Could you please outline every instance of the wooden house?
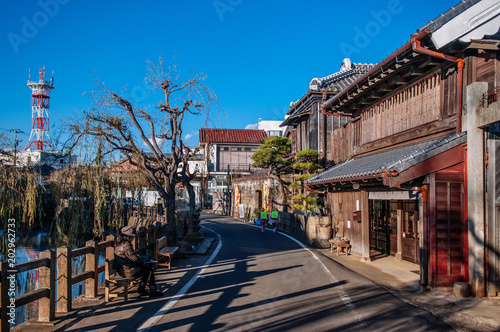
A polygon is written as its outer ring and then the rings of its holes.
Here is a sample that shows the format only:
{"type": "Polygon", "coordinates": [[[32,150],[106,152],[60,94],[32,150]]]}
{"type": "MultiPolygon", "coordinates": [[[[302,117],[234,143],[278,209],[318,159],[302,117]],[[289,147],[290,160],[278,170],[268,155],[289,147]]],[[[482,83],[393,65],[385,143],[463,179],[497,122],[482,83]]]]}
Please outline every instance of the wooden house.
{"type": "Polygon", "coordinates": [[[322,78],[313,78],[309,84],[309,90],[298,101],[290,103],[289,110],[286,116],[286,120],[281,124],[282,127],[289,126],[285,135],[291,139],[292,143],[291,149],[293,154],[303,150],[310,149],[316,150],[321,157],[323,167],[327,160],[332,160],[327,154],[329,149],[325,148],[331,139],[331,135],[334,129],[339,128],[348,123],[350,118],[342,115],[326,117],[321,111],[321,104],[334,96],[371,69],[375,65],[371,64],[351,63],[350,59],[346,58],[341,65],[340,71],[322,78]]]}
{"type": "MultiPolygon", "coordinates": [[[[326,194],[333,222],[343,221],[347,228],[344,233],[350,238],[353,253],[366,259],[377,253],[391,254],[401,259],[420,264],[421,283],[432,287],[450,286],[459,281],[469,282],[476,296],[483,296],[487,284],[491,289],[491,294],[498,292],[499,264],[498,237],[498,221],[485,219],[488,210],[475,207],[483,200],[486,190],[482,179],[488,171],[484,162],[484,128],[489,128],[500,120],[500,116],[494,115],[485,122],[477,122],[476,110],[485,93],[494,91],[500,83],[500,64],[498,60],[498,42],[484,35],[499,30],[498,1],[464,1],[419,30],[401,47],[335,96],[322,104],[323,113],[330,116],[347,115],[351,120],[346,126],[334,130],[328,148],[334,166],[307,181],[309,189],[326,194]],[[488,252],[496,265],[491,267],[484,259],[488,252]],[[490,236],[491,250],[484,250],[490,236]],[[488,281],[486,271],[490,271],[493,281],[488,281]],[[468,25],[462,22],[474,22],[468,25]]],[[[496,214],[496,207],[490,206],[490,214],[496,214]]]]}

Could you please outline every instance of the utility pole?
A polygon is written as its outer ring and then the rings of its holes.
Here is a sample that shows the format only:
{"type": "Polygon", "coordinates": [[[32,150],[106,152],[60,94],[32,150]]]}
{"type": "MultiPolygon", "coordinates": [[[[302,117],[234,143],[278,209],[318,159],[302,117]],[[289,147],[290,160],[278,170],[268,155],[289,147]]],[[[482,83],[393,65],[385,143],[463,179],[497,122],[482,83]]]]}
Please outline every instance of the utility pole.
{"type": "Polygon", "coordinates": [[[230,193],[231,188],[230,179],[231,172],[230,171],[230,166],[228,163],[227,168],[227,182],[226,201],[226,214],[228,217],[231,213],[231,191],[230,193]]]}
{"type": "Polygon", "coordinates": [[[23,140],[17,140],[17,134],[20,133],[25,133],[21,130],[17,129],[13,129],[9,131],[14,133],[14,166],[17,167],[17,147],[18,143],[22,141],[23,140]]]}

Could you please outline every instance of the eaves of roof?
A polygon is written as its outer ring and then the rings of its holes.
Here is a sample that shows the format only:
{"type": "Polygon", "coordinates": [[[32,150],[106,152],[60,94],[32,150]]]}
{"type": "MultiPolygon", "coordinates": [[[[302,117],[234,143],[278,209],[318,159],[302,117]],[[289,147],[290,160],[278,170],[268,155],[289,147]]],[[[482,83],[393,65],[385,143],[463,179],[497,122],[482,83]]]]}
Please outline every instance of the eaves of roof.
{"type": "Polygon", "coordinates": [[[445,24],[471,7],[481,0],[461,0],[458,4],[452,7],[447,11],[441,14],[436,18],[432,20],[427,23],[422,27],[417,30],[417,32],[421,32],[425,30],[429,30],[433,32],[439,29],[445,24]]]}
{"type": "MultiPolygon", "coordinates": [[[[379,63],[372,68],[371,70],[360,77],[350,85],[332,98],[328,100],[322,104],[322,108],[326,109],[336,101],[340,99],[345,97],[348,92],[362,82],[371,76],[373,77],[376,73],[378,75],[383,71],[383,67],[392,61],[393,61],[399,56],[405,53],[411,49],[413,41],[411,39],[379,63]]],[[[420,39],[430,34],[430,31],[426,30],[426,31],[421,32],[414,38],[420,39]]]]}

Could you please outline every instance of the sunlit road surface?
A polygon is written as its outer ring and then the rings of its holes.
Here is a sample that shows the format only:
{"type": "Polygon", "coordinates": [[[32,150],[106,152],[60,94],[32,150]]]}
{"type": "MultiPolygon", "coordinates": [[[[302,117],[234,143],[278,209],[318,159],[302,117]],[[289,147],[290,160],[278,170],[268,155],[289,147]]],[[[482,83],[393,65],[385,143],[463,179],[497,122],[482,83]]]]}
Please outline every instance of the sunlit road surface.
{"type": "Polygon", "coordinates": [[[204,231],[207,236],[214,236],[217,240],[208,256],[212,255],[210,265],[206,265],[186,292],[178,295],[173,303],[165,304],[153,317],[142,324],[139,330],[150,331],[357,331],[444,331],[452,329],[426,312],[403,302],[372,282],[350,271],[283,234],[274,234],[269,230],[263,233],[259,228],[236,222],[232,219],[206,214],[203,221],[204,231]]]}

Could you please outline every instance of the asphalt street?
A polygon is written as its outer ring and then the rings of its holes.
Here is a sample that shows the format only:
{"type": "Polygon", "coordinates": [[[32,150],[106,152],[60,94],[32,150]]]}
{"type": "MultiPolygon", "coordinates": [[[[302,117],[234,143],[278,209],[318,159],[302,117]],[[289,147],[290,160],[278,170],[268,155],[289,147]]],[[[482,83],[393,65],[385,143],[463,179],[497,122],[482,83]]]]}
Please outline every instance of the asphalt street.
{"type": "Polygon", "coordinates": [[[369,280],[351,271],[284,234],[274,234],[269,230],[261,234],[260,228],[215,215],[205,214],[202,221],[204,236],[212,236],[217,239],[202,265],[191,271],[190,282],[178,291],[176,295],[166,299],[156,311],[140,314],[144,318],[148,314],[153,317],[145,320],[138,329],[142,331],[332,331],[445,331],[453,329],[426,312],[403,302],[369,280]]]}

